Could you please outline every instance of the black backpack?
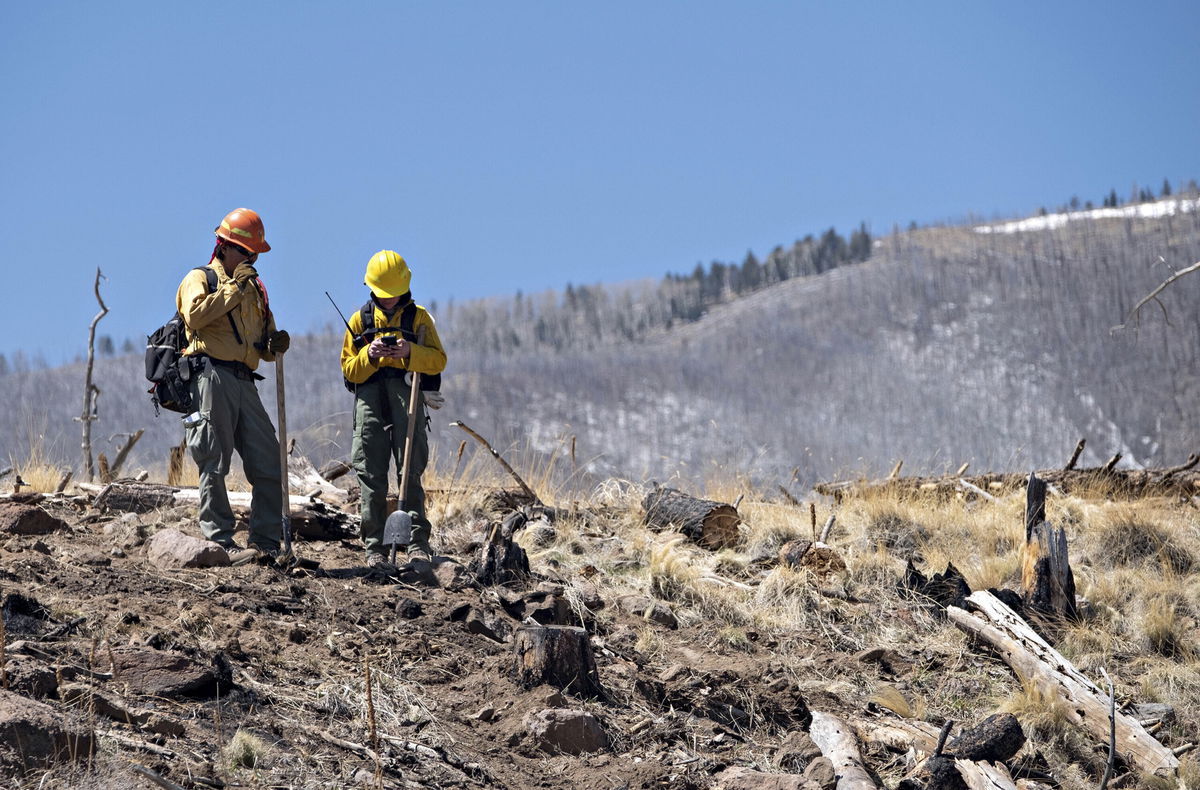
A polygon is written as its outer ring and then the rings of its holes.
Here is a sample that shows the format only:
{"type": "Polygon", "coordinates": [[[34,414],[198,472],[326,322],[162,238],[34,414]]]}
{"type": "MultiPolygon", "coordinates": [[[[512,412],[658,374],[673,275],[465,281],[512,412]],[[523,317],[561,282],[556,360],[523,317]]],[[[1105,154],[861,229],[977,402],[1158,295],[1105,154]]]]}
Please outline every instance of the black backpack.
{"type": "MultiPolygon", "coordinates": [[[[354,339],[354,347],[356,351],[369,344],[380,331],[395,331],[394,327],[381,330],[376,328],[374,316],[374,301],[369,301],[360,308],[360,314],[362,330],[354,339]]],[[[410,299],[402,309],[399,334],[407,340],[414,343],[417,339],[414,327],[417,305],[410,299]]],[[[441,378],[440,374],[421,374],[419,389],[423,391],[440,391],[441,378]]],[[[366,380],[364,384],[381,377],[394,376],[398,377],[407,375],[407,371],[397,368],[382,368],[366,380]]],[[[345,378],[344,383],[348,391],[355,392],[356,385],[345,378]]]]}
{"type": "MultiPolygon", "coordinates": [[[[192,372],[191,366],[182,353],[188,343],[187,331],[181,314],[177,311],[171,319],[148,336],[145,357],[146,378],[153,384],[149,391],[157,414],[160,408],[186,414],[194,411],[189,384],[192,372]]],[[[217,274],[211,267],[195,267],[205,273],[208,292],[213,294],[217,287],[217,274]]],[[[231,314],[227,314],[236,339],[240,344],[242,340],[231,314]]]]}

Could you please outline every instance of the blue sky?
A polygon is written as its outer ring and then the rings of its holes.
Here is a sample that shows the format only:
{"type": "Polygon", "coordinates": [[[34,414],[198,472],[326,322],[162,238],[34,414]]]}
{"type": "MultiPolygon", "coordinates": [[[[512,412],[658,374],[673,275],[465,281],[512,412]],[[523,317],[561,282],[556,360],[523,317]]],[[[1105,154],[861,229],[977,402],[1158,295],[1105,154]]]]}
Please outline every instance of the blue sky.
{"type": "Polygon", "coordinates": [[[329,290],[347,310],[363,300],[362,271],[374,250],[394,247],[410,260],[418,302],[468,298],[690,271],[698,261],[735,260],[834,226],[844,233],[864,219],[877,234],[907,222],[1026,213],[1078,197],[1098,201],[1109,190],[1200,177],[1200,103],[1194,64],[1200,8],[1197,3],[725,2],[514,2],[6,3],[0,6],[0,222],[11,275],[0,318],[0,353],[24,352],[58,362],[84,350],[96,266],[109,277],[102,289],[111,310],[99,331],[139,340],[171,314],[175,287],[188,268],[206,263],[214,227],[226,210],[245,205],[261,212],[273,250],[259,263],[281,326],[300,332],[336,320],[322,292],[329,290]]]}

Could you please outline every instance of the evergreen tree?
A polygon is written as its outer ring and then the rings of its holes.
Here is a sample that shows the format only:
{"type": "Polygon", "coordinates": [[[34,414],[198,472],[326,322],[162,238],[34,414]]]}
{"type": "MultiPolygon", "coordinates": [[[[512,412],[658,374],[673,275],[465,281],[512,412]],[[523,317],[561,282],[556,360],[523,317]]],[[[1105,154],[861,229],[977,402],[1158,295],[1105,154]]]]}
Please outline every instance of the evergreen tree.
{"type": "Polygon", "coordinates": [[[1170,197],[1172,193],[1170,184],[1168,179],[1164,178],[1161,190],[1161,197],[1170,197]]]}

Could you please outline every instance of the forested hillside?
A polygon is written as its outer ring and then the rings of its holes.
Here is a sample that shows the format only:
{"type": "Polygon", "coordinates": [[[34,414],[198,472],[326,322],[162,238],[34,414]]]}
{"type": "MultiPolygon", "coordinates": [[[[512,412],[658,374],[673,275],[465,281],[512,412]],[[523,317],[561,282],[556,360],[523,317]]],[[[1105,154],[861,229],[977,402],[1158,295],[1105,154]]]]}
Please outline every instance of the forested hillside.
{"type": "MultiPolygon", "coordinates": [[[[1196,312],[1200,278],[1182,278],[1162,298],[1171,323],[1156,306],[1144,312],[1142,328],[1112,332],[1135,302],[1177,268],[1200,260],[1200,219],[1190,198],[1040,218],[1023,225],[912,229],[872,240],[862,228],[845,241],[832,232],[733,266],[717,264],[658,282],[572,287],[564,293],[506,297],[438,307],[435,314],[451,359],[444,386],[448,407],[432,416],[441,462],[450,462],[462,436],[445,425],[462,418],[510,452],[565,453],[565,437],[577,436],[577,462],[595,474],[700,480],[714,470],[788,484],[850,472],[879,473],[903,457],[906,471],[939,470],[969,461],[976,470],[1060,464],[1080,437],[1088,436],[1091,463],[1120,451],[1133,464],[1173,463],[1200,447],[1200,429],[1187,416],[1200,374],[1196,312]]],[[[59,463],[77,463],[82,367],[76,366],[0,376],[0,389],[10,406],[0,418],[0,453],[19,460],[34,446],[59,463]]],[[[348,454],[350,398],[336,372],[340,335],[298,337],[288,358],[288,424],[305,451],[317,460],[348,454]]],[[[139,355],[99,358],[99,450],[113,434],[146,427],[133,463],[158,466],[181,433],[175,415],[152,417],[139,355]]],[[[263,382],[264,401],[273,404],[273,382],[263,382]]]]}

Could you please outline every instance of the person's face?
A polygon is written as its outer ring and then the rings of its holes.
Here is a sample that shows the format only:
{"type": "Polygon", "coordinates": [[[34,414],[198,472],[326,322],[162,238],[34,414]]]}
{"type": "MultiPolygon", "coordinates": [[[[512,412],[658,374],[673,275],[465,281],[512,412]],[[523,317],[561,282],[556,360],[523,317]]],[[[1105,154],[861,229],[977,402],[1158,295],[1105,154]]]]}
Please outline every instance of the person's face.
{"type": "Polygon", "coordinates": [[[244,262],[253,264],[257,257],[257,253],[254,253],[233,243],[226,242],[223,246],[225,263],[234,268],[244,262]]]}
{"type": "Polygon", "coordinates": [[[377,297],[377,300],[380,306],[386,310],[390,310],[399,303],[400,297],[390,297],[389,298],[377,297]]]}

